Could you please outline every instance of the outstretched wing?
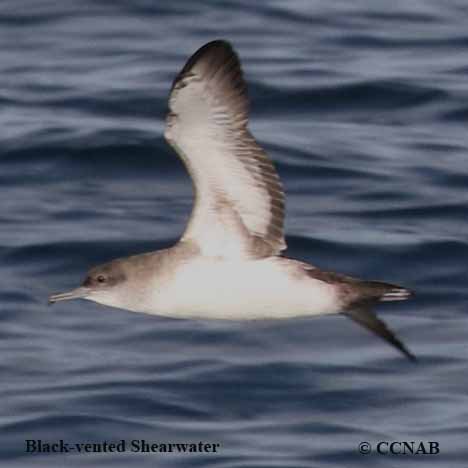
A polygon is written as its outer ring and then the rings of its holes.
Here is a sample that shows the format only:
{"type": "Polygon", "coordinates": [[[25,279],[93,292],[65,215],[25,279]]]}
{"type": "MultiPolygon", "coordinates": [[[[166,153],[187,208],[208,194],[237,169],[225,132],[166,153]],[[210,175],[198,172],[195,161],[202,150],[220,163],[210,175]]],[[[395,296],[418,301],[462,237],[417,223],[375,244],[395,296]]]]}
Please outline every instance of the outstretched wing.
{"type": "Polygon", "coordinates": [[[248,116],[248,98],[239,60],[229,43],[218,40],[207,44],[197,51],[188,61],[173,83],[169,100],[169,112],[166,123],[165,137],[184,162],[194,183],[195,203],[190,219],[181,240],[195,241],[204,255],[264,257],[277,254],[286,247],[283,233],[284,211],[284,196],[281,183],[272,163],[264,151],[257,143],[247,128],[248,116]]]}

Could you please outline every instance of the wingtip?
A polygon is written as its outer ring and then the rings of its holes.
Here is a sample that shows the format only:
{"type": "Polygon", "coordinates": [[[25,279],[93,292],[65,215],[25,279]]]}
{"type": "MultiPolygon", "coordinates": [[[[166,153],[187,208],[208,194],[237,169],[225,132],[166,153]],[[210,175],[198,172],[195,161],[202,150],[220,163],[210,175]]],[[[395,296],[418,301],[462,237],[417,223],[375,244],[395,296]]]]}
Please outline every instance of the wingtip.
{"type": "Polygon", "coordinates": [[[230,58],[234,58],[235,62],[237,62],[240,68],[240,61],[230,42],[224,39],[215,39],[203,45],[194,52],[189,58],[181,70],[176,76],[171,87],[171,93],[177,85],[194,66],[205,57],[210,56],[218,56],[218,60],[222,63],[226,61],[230,58]]]}
{"type": "Polygon", "coordinates": [[[411,354],[408,357],[409,361],[415,364],[419,363],[419,360],[415,355],[411,354]]]}
{"type": "Polygon", "coordinates": [[[199,50],[206,48],[219,47],[227,48],[229,49],[233,49],[232,44],[227,40],[222,38],[218,38],[211,41],[202,46],[199,50]]]}
{"type": "Polygon", "coordinates": [[[386,324],[380,319],[376,315],[371,309],[370,307],[363,306],[359,307],[356,307],[343,313],[356,322],[381,338],[401,353],[409,360],[415,362],[417,361],[416,355],[410,352],[403,342],[398,338],[392,330],[388,328],[386,324]]]}
{"type": "Polygon", "coordinates": [[[229,41],[222,39],[216,39],[203,45],[194,52],[187,61],[181,72],[181,74],[189,69],[203,56],[207,54],[212,53],[217,50],[225,53],[230,55],[235,53],[233,47],[229,41]]]}
{"type": "Polygon", "coordinates": [[[414,363],[418,363],[419,361],[419,360],[413,353],[409,351],[407,347],[405,346],[400,342],[402,345],[402,347],[398,349],[405,355],[405,356],[410,362],[414,363]]]}

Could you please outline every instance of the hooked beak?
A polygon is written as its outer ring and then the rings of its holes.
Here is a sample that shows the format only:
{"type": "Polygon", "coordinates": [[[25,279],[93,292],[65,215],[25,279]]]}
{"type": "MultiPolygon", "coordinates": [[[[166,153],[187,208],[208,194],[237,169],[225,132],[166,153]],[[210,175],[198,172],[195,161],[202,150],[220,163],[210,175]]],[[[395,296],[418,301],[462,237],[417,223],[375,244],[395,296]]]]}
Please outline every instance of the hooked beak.
{"type": "Polygon", "coordinates": [[[86,298],[91,290],[85,287],[80,287],[68,292],[51,295],[49,298],[49,304],[52,304],[56,302],[81,298],[86,298]]]}

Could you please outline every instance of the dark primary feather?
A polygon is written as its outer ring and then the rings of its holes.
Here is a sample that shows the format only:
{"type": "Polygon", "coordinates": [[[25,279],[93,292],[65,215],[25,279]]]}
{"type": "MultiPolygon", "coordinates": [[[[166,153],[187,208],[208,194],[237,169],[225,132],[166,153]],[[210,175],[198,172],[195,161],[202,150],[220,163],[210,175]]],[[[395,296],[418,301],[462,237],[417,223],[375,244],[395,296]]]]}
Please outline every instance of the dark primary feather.
{"type": "Polygon", "coordinates": [[[362,305],[343,313],[360,325],[366,328],[380,337],[396,348],[401,352],[409,359],[416,362],[416,358],[396,336],[386,325],[383,321],[379,319],[371,309],[370,306],[362,305]]]}

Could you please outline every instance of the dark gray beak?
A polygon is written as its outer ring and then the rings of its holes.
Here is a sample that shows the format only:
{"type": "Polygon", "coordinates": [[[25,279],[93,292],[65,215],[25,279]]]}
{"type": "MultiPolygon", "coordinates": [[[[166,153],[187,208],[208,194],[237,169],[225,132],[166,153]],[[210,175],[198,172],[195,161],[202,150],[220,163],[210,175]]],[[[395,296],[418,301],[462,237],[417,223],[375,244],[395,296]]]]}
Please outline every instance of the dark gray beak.
{"type": "Polygon", "coordinates": [[[49,304],[52,304],[56,302],[81,298],[87,297],[90,291],[90,289],[86,287],[79,287],[75,289],[64,293],[54,294],[49,297],[49,304]]]}

